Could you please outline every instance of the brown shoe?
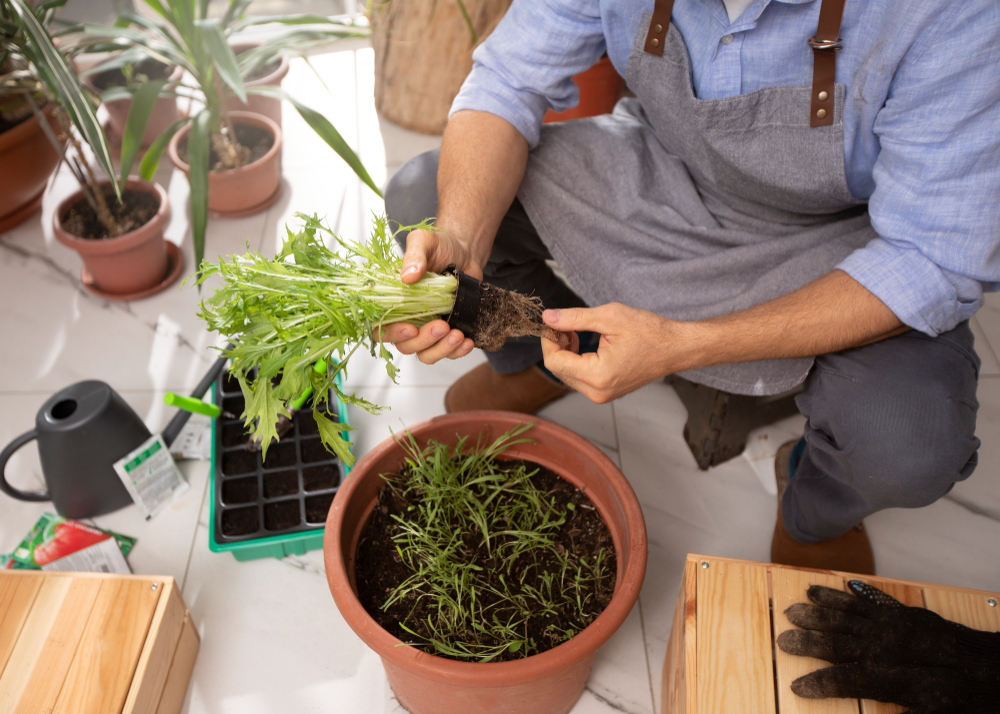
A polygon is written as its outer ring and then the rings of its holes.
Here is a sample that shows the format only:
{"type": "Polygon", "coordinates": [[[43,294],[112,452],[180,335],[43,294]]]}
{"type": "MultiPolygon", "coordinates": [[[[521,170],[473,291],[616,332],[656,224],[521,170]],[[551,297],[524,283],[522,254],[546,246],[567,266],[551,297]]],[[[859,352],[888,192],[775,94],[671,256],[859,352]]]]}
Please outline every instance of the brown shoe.
{"type": "Polygon", "coordinates": [[[781,500],[788,483],[789,457],[797,439],[780,446],[775,458],[775,472],[778,489],[778,512],[771,550],[772,563],[824,570],[833,570],[868,575],[875,575],[875,563],[870,541],[863,523],[854,527],[839,537],[811,544],[802,543],[794,539],[785,529],[781,507],[781,500]]]}
{"type": "Polygon", "coordinates": [[[569,393],[570,389],[550,378],[534,365],[520,372],[508,374],[497,373],[488,363],[484,363],[465,374],[450,387],[445,396],[445,408],[447,413],[485,409],[501,410],[532,414],[547,404],[569,393]]]}

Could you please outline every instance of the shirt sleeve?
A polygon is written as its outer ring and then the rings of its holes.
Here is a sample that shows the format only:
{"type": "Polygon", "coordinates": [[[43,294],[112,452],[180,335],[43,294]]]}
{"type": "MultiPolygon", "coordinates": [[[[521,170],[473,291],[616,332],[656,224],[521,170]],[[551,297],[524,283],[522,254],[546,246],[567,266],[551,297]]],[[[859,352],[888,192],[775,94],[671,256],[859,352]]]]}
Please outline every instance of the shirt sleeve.
{"type": "Polygon", "coordinates": [[[882,148],[873,170],[875,189],[869,201],[870,220],[879,237],[855,252],[838,266],[882,300],[904,323],[931,336],[947,331],[973,315],[982,304],[984,291],[1000,288],[1000,45],[1000,4],[993,0],[951,3],[951,17],[942,17],[919,38],[898,67],[887,98],[873,125],[882,148]]]}
{"type": "Polygon", "coordinates": [[[561,111],[578,103],[578,90],[570,77],[592,66],[606,49],[598,0],[514,0],[501,22],[473,54],[474,66],[451,107],[450,114],[467,109],[484,111],[500,116],[518,129],[532,149],[537,143],[543,117],[549,107],[561,111]]]}

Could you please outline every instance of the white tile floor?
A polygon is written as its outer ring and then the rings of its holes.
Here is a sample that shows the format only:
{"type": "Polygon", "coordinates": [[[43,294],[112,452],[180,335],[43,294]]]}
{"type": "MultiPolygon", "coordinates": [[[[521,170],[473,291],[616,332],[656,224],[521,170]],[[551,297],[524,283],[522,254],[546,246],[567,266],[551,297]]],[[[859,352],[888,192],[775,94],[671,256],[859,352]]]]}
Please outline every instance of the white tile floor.
{"type": "MultiPolygon", "coordinates": [[[[239,563],[227,554],[212,554],[207,546],[207,464],[187,462],[181,467],[193,487],[167,511],[146,523],[133,507],[96,520],[98,524],[139,538],[130,560],[134,572],[176,576],[202,635],[202,646],[185,709],[188,714],[333,712],[355,714],[399,711],[377,659],[341,620],[327,589],[321,554],[239,563]]],[[[706,472],[699,471],[680,434],[687,414],[670,387],[653,384],[611,405],[597,406],[574,394],[541,412],[598,444],[620,464],[643,504],[650,542],[647,576],[639,604],[618,634],[599,652],[587,690],[573,714],[640,713],[659,711],[660,674],[683,560],[688,551],[767,560],[775,507],[771,477],[774,448],[801,429],[801,418],[790,419],[756,434],[746,455],[706,472]]],[[[47,197],[41,215],[0,238],[0,304],[4,305],[0,354],[0,446],[31,426],[35,411],[51,392],[86,377],[111,383],[155,430],[171,416],[161,402],[164,390],[189,391],[212,360],[212,340],[194,315],[199,296],[192,288],[170,290],[152,298],[128,304],[103,302],[78,287],[79,257],[54,241],[50,225],[53,207],[73,186],[62,174],[47,197]]],[[[929,509],[882,512],[868,521],[882,575],[1000,590],[1000,359],[1000,301],[992,296],[973,324],[984,368],[979,393],[980,467],[973,477],[929,509]]],[[[320,212],[347,237],[360,238],[379,202],[285,106],[285,195],[264,214],[236,220],[211,219],[207,247],[210,256],[253,248],[271,252],[295,211],[320,212]]],[[[327,114],[355,147],[380,185],[409,157],[439,142],[379,121],[372,104],[372,51],[357,47],[312,59],[336,97],[330,97],[304,63],[296,61],[285,86],[327,114]]],[[[363,359],[350,372],[347,383],[392,409],[378,417],[352,410],[358,454],[388,436],[388,429],[439,414],[446,385],[483,358],[477,353],[460,362],[427,367],[404,357],[399,384],[393,386],[379,364],[363,359]]],[[[0,495],[0,550],[11,549],[48,505],[19,503],[0,495]]],[[[168,187],[175,213],[167,237],[182,245],[190,268],[191,250],[186,216],[187,182],[165,162],[156,179],[168,187]]],[[[40,484],[38,456],[30,446],[18,453],[7,468],[13,482],[24,488],[40,484]]]]}

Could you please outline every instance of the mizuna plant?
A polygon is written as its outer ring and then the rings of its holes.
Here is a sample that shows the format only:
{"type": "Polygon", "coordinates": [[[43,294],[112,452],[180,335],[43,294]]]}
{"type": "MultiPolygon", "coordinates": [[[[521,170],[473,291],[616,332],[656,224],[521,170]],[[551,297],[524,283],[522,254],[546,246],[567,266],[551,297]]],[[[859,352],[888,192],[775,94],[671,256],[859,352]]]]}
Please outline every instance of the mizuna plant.
{"type": "MultiPolygon", "coordinates": [[[[420,325],[452,314],[463,276],[429,273],[416,284],[404,284],[399,277],[402,262],[385,218],[377,217],[369,243],[348,242],[334,235],[316,216],[297,215],[305,223],[297,234],[289,229],[281,251],[272,259],[255,252],[202,264],[197,284],[217,275],[223,282],[212,296],[202,301],[199,314],[211,329],[226,337],[234,346],[223,353],[231,359],[230,371],[240,382],[246,401],[245,422],[264,448],[278,437],[274,424],[287,412],[287,405],[312,386],[311,404],[324,444],[346,463],[353,463],[348,444],[340,435],[341,426],[327,416],[326,396],[331,389],[344,402],[376,412],[380,407],[354,394],[345,394],[334,381],[337,373],[345,370],[353,354],[362,347],[384,360],[389,377],[395,380],[397,371],[390,351],[375,336],[379,328],[390,323],[407,322],[420,325]],[[320,360],[337,365],[334,369],[318,373],[312,366],[320,360]],[[250,383],[244,376],[257,367],[257,378],[250,383]],[[325,236],[335,248],[327,247],[325,236]]],[[[470,335],[479,346],[501,344],[510,336],[553,333],[541,324],[539,301],[472,281],[480,292],[475,301],[479,309],[470,335]]],[[[433,228],[427,221],[420,228],[433,228]]]]}
{"type": "Polygon", "coordinates": [[[196,101],[200,107],[168,128],[149,148],[139,164],[142,178],[150,180],[172,136],[187,123],[192,123],[187,145],[191,194],[191,219],[196,265],[202,261],[208,214],[208,181],[210,153],[212,149],[225,169],[237,168],[245,164],[249,152],[239,144],[225,110],[225,98],[230,92],[244,102],[248,93],[256,93],[290,101],[309,125],[377,195],[382,195],[360,160],[333,125],[324,116],[273,86],[244,87],[244,78],[284,54],[298,54],[346,37],[368,36],[367,29],[316,15],[244,17],[252,0],[231,0],[221,18],[208,17],[209,0],[144,0],[160,19],[155,21],[135,13],[122,13],[114,26],[85,25],[84,32],[72,39],[72,47],[81,51],[120,52],[116,58],[97,67],[101,71],[138,62],[147,57],[186,70],[194,83],[157,80],[113,88],[101,94],[105,101],[135,96],[123,142],[123,164],[135,158],[155,98],[160,95],[185,97],[196,101]],[[262,24],[277,28],[276,34],[258,46],[237,56],[229,44],[230,35],[262,24]],[[134,127],[131,114],[137,115],[134,127]]]}

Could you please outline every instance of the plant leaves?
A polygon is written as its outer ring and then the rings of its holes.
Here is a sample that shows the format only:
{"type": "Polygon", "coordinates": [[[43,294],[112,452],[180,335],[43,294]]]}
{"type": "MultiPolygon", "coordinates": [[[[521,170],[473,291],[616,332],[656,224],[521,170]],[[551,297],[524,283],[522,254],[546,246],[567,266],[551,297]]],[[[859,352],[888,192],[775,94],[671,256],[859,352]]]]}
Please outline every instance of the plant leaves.
{"type": "Polygon", "coordinates": [[[196,270],[199,270],[204,256],[204,247],[208,213],[209,169],[209,137],[211,116],[208,110],[202,110],[194,119],[188,136],[187,149],[189,169],[190,201],[190,212],[196,270]]]}
{"type": "Polygon", "coordinates": [[[175,122],[156,138],[147,150],[140,163],[140,176],[145,180],[151,180],[156,171],[160,159],[164,151],[176,132],[189,120],[185,118],[175,122]]]}
{"type": "Polygon", "coordinates": [[[318,112],[302,104],[277,87],[265,86],[248,88],[250,93],[270,96],[279,100],[284,99],[292,103],[306,121],[321,138],[341,157],[363,182],[369,186],[380,198],[382,193],[373,181],[359,158],[328,119],[318,112]]]}
{"type": "Polygon", "coordinates": [[[120,200],[119,185],[114,181],[115,173],[106,138],[89,100],[76,75],[72,72],[63,56],[53,43],[51,37],[24,0],[6,0],[17,15],[34,52],[39,53],[32,60],[41,78],[66,110],[85,142],[90,146],[101,169],[111,181],[116,195],[120,200]]]}
{"type": "Polygon", "coordinates": [[[122,138],[121,153],[121,175],[120,182],[121,190],[124,191],[126,181],[140,147],[148,121],[160,92],[167,81],[162,79],[144,83],[135,93],[132,100],[122,138]]]}
{"type": "Polygon", "coordinates": [[[344,438],[343,432],[350,429],[328,417],[320,410],[314,408],[313,415],[317,424],[322,443],[331,451],[347,466],[352,466],[356,460],[350,449],[350,442],[344,438]]]}
{"type": "Polygon", "coordinates": [[[246,103],[246,92],[240,72],[236,56],[223,33],[221,22],[217,19],[198,20],[197,26],[210,53],[213,64],[222,79],[234,92],[241,102],[246,103]]]}

